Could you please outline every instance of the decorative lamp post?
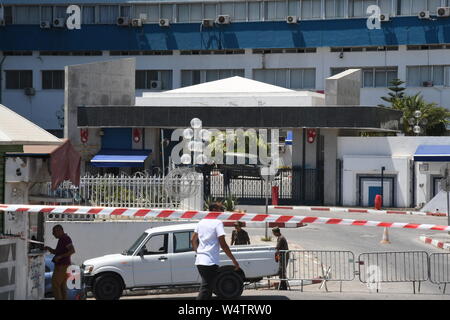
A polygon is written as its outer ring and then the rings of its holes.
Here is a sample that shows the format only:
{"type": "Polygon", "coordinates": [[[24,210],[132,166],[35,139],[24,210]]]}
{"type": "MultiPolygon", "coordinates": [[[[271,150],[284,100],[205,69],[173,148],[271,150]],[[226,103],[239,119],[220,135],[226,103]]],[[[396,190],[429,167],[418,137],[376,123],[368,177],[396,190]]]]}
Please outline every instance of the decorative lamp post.
{"type": "Polygon", "coordinates": [[[412,130],[416,136],[417,136],[424,132],[423,128],[422,128],[424,125],[425,127],[428,122],[429,121],[425,118],[422,118],[422,113],[420,110],[416,110],[414,113],[414,117],[411,117],[408,121],[409,124],[412,128],[412,130]]]}

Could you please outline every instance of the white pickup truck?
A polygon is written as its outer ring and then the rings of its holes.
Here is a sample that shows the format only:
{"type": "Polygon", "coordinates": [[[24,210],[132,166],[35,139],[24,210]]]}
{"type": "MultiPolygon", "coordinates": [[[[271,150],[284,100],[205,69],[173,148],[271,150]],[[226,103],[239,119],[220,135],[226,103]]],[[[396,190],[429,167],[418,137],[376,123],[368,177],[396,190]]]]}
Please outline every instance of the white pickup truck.
{"type": "MultiPolygon", "coordinates": [[[[201,280],[195,265],[195,253],[192,248],[190,240],[194,231],[196,224],[179,224],[148,229],[141,235],[129,249],[120,254],[113,254],[87,260],[82,265],[84,282],[88,291],[92,291],[96,299],[109,300],[119,299],[124,289],[145,289],[199,286],[201,280]]],[[[277,275],[278,269],[278,264],[275,260],[275,246],[263,246],[246,245],[229,247],[240,264],[241,270],[235,271],[231,261],[222,251],[220,255],[220,265],[214,293],[221,298],[226,299],[238,298],[242,293],[244,286],[244,282],[256,282],[267,276],[277,275]]]]}

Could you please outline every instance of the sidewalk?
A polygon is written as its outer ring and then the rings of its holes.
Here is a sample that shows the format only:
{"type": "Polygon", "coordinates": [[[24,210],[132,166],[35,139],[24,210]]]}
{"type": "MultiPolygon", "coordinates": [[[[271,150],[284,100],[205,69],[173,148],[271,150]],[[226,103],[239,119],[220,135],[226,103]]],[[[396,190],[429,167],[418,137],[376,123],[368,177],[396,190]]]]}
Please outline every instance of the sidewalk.
{"type": "Polygon", "coordinates": [[[450,235],[447,233],[435,233],[437,234],[423,235],[418,238],[423,242],[429,244],[438,248],[450,251],[450,235]]]}

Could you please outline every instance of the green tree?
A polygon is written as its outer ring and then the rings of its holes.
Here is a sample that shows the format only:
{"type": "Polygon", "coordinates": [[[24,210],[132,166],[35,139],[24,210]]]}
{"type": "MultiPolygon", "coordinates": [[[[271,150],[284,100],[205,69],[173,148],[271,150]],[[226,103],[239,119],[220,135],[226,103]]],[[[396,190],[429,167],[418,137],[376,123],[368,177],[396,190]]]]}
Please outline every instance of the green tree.
{"type": "MultiPolygon", "coordinates": [[[[421,134],[424,135],[437,136],[445,134],[450,120],[450,111],[445,108],[439,106],[435,103],[426,102],[423,98],[420,93],[413,95],[408,95],[404,92],[405,87],[401,86],[405,83],[399,79],[393,79],[390,83],[388,96],[382,97],[380,98],[383,100],[390,103],[389,107],[403,112],[402,123],[402,131],[407,135],[416,135],[413,131],[414,123],[416,119],[414,116],[415,111],[419,110],[421,112],[421,116],[417,119],[421,124],[420,125],[423,130],[421,134]]],[[[386,107],[383,104],[378,106],[386,107]]]]}

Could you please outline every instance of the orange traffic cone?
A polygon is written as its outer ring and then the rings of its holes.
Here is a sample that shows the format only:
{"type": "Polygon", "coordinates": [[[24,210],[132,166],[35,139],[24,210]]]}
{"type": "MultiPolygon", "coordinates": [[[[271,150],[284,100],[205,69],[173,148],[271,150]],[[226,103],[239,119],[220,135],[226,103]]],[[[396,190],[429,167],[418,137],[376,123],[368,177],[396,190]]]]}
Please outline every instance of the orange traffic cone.
{"type": "Polygon", "coordinates": [[[388,229],[389,228],[385,227],[383,232],[383,236],[381,242],[380,240],[380,244],[390,244],[391,242],[389,240],[388,229]]]}

